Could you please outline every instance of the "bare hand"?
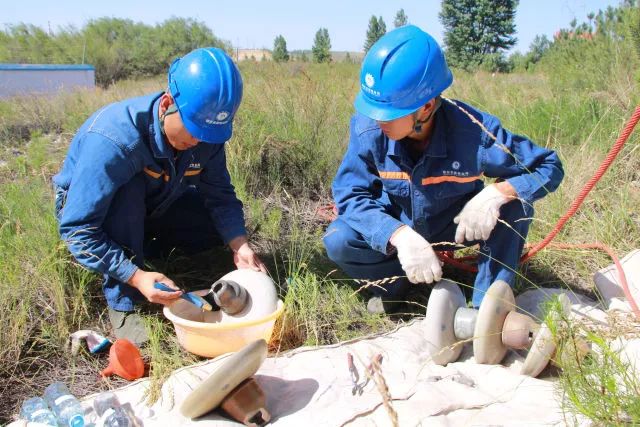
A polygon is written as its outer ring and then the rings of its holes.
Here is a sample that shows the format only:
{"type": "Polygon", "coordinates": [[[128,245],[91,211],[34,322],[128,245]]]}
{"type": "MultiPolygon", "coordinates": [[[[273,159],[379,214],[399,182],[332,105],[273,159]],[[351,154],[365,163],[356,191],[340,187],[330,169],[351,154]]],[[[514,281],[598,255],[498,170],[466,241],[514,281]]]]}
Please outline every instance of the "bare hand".
{"type": "Polygon", "coordinates": [[[235,264],[238,269],[243,268],[251,269],[265,273],[267,272],[266,268],[264,264],[250,246],[247,237],[243,235],[230,240],[229,245],[234,254],[233,259],[235,264]]]}
{"type": "Polygon", "coordinates": [[[259,257],[251,248],[248,243],[245,243],[239,247],[237,251],[234,251],[234,262],[237,268],[247,268],[265,273],[267,272],[266,267],[259,257]]]}
{"type": "Polygon", "coordinates": [[[173,281],[161,273],[155,272],[148,272],[140,269],[139,268],[129,280],[128,284],[137,289],[146,297],[149,302],[165,305],[169,305],[181,296],[183,292],[179,290],[173,281]],[[159,290],[154,287],[155,282],[160,282],[177,291],[174,292],[168,292],[159,290]]]}

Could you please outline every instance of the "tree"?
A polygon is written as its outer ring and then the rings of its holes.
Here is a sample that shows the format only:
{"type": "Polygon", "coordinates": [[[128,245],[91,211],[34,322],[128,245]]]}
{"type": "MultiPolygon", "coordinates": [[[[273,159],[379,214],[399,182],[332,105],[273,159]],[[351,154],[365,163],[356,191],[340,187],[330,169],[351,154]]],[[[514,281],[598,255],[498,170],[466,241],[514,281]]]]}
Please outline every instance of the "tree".
{"type": "MultiPolygon", "coordinates": [[[[525,55],[518,52],[513,53],[507,60],[508,66],[512,71],[525,71],[531,69],[533,65],[539,62],[552,46],[552,43],[546,35],[537,35],[530,45],[529,50],[525,55]]],[[[486,61],[484,61],[482,65],[486,65],[486,61]]]]}
{"type": "Polygon", "coordinates": [[[397,13],[394,20],[394,27],[397,28],[408,24],[408,18],[404,11],[405,10],[401,8],[397,13]]]}
{"type": "Polygon", "coordinates": [[[327,28],[320,28],[315,35],[314,43],[312,49],[312,54],[314,62],[321,63],[326,63],[331,62],[331,52],[330,54],[331,44],[329,34],[327,28]]]}
{"type": "Polygon", "coordinates": [[[506,58],[504,52],[498,52],[494,53],[491,53],[484,56],[480,64],[479,68],[484,71],[491,72],[500,72],[502,73],[511,72],[513,68],[513,64],[506,58]]]}
{"type": "Polygon", "coordinates": [[[378,40],[378,34],[379,30],[378,25],[378,21],[374,14],[372,15],[369,22],[368,28],[366,34],[366,38],[364,46],[365,54],[369,50],[372,45],[378,40]]]}
{"type": "Polygon", "coordinates": [[[98,18],[88,22],[82,32],[82,37],[86,44],[86,62],[95,65],[97,83],[103,86],[124,78],[164,74],[173,60],[201,46],[214,46],[230,51],[230,46],[213,35],[212,31],[202,22],[191,19],[179,18],[171,18],[153,27],[126,19],[112,18],[98,18]]]}
{"type": "Polygon", "coordinates": [[[383,36],[387,32],[386,27],[385,21],[383,20],[382,16],[379,16],[378,21],[378,39],[383,36]]]}
{"type": "Polygon", "coordinates": [[[515,45],[518,40],[514,37],[515,31],[515,16],[518,0],[442,0],[442,7],[439,17],[445,29],[445,44],[448,62],[451,66],[463,68],[468,70],[475,68],[484,62],[484,55],[492,55],[490,62],[497,63],[494,59],[501,56],[506,50],[515,45]]]}
{"type": "Polygon", "coordinates": [[[537,63],[551,46],[551,42],[546,35],[536,35],[532,43],[530,44],[528,56],[530,56],[529,61],[531,63],[537,63]]]}
{"type": "Polygon", "coordinates": [[[277,62],[285,62],[289,61],[290,57],[288,50],[287,51],[286,41],[282,35],[279,35],[275,38],[274,43],[273,56],[273,60],[277,62]]]}
{"type": "Polygon", "coordinates": [[[364,47],[365,53],[369,50],[374,43],[386,33],[386,25],[382,17],[376,18],[373,14],[370,19],[369,24],[367,31],[365,44],[364,47]]]}

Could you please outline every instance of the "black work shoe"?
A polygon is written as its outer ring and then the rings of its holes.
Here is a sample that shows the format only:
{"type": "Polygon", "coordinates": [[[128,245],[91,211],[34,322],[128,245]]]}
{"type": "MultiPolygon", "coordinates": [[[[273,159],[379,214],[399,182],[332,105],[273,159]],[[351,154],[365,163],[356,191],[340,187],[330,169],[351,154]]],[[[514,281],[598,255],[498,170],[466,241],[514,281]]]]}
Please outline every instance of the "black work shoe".
{"type": "Polygon", "coordinates": [[[148,340],[148,336],[141,315],[133,311],[125,312],[109,308],[109,318],[113,328],[113,332],[116,338],[123,338],[128,340],[139,347],[145,344],[148,340]]]}
{"type": "Polygon", "coordinates": [[[378,296],[370,297],[367,303],[367,311],[372,314],[388,314],[392,313],[399,303],[398,301],[392,301],[382,297],[378,296]]]}

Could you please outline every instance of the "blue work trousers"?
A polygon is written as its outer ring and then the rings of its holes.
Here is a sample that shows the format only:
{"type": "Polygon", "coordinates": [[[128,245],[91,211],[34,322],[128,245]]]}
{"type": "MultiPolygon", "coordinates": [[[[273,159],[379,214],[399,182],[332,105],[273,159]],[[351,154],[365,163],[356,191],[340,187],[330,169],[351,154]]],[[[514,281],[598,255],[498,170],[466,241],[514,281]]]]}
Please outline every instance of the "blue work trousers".
{"type": "MultiPolygon", "coordinates": [[[[512,201],[501,208],[500,219],[487,241],[465,242],[468,246],[479,244],[478,270],[474,285],[472,301],[474,307],[478,307],[490,285],[497,280],[503,280],[513,286],[519,262],[534,210],[530,207],[525,210],[520,201],[512,201]]],[[[385,254],[371,248],[359,233],[354,230],[342,219],[338,218],[329,225],[323,240],[329,258],[352,278],[374,281],[395,276],[406,276],[395,253],[385,254]]],[[[395,281],[383,286],[384,290],[374,286],[368,287],[373,294],[392,299],[398,299],[404,296],[410,284],[406,279],[395,281]]],[[[424,236],[426,240],[432,243],[443,242],[453,242],[457,225],[453,221],[453,217],[444,230],[431,236],[424,236]]],[[[443,251],[456,249],[448,245],[434,245],[434,250],[443,251]]]]}
{"type": "MultiPolygon", "coordinates": [[[[179,248],[189,253],[195,253],[223,245],[223,241],[216,230],[201,197],[196,189],[191,187],[159,216],[152,218],[147,215],[145,203],[145,182],[142,175],[138,175],[118,190],[113,199],[102,227],[110,239],[122,247],[127,255],[136,266],[143,269],[145,256],[153,258],[165,255],[174,248],[179,248]]],[[[109,307],[121,311],[132,311],[135,304],[145,300],[144,296],[134,288],[105,274],[103,284],[103,291],[109,307]]],[[[56,215],[59,219],[65,197],[64,190],[56,188],[56,215]]]]}

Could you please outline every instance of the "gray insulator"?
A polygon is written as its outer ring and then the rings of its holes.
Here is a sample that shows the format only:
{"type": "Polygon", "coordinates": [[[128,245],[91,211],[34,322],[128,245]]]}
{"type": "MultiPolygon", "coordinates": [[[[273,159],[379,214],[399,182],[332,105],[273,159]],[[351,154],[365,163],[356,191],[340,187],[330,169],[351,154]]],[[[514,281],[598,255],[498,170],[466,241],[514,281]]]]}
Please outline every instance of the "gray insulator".
{"type": "Polygon", "coordinates": [[[248,300],[248,295],[246,289],[234,281],[226,280],[220,280],[213,284],[211,289],[215,303],[225,312],[231,315],[239,313],[246,307],[248,300]]]}
{"type": "Polygon", "coordinates": [[[454,319],[454,333],[456,337],[460,340],[465,340],[473,337],[478,313],[478,309],[460,307],[456,312],[454,319]]]}

